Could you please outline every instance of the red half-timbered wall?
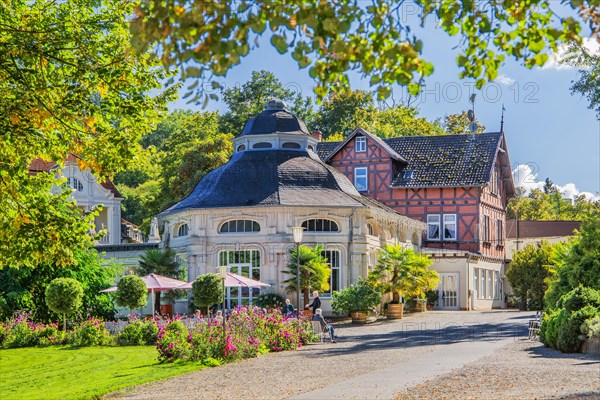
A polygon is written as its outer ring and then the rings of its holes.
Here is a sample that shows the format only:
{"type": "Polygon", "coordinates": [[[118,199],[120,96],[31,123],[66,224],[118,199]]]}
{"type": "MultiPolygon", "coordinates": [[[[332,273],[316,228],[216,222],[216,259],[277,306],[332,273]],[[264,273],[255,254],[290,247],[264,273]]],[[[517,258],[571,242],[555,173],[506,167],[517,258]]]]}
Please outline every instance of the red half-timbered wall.
{"type": "MultiPolygon", "coordinates": [[[[425,246],[429,247],[478,252],[487,257],[500,260],[504,260],[504,238],[506,231],[506,195],[497,174],[492,175],[497,182],[494,193],[490,190],[492,185],[481,187],[450,187],[406,188],[392,188],[391,183],[396,172],[398,161],[393,160],[388,153],[367,138],[367,152],[356,152],[354,139],[350,140],[342,149],[329,160],[329,164],[344,173],[354,183],[354,167],[368,167],[368,191],[362,193],[377,200],[405,216],[425,222],[428,214],[439,214],[442,219],[444,214],[456,214],[457,232],[456,240],[429,241],[425,235],[424,240],[425,246]],[[489,216],[489,241],[482,241],[482,222],[485,215],[489,216]],[[503,224],[502,237],[498,237],[498,220],[503,224]]],[[[494,163],[496,170],[498,161],[494,163]]]]}

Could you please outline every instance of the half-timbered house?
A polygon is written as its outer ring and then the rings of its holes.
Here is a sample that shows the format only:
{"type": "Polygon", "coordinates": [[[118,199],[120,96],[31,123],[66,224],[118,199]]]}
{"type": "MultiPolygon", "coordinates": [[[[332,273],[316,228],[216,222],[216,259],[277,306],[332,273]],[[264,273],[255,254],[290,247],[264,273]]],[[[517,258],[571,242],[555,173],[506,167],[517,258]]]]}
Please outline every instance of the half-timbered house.
{"type": "Polygon", "coordinates": [[[424,251],[432,254],[434,261],[433,268],[440,273],[440,280],[438,308],[459,309],[487,309],[504,306],[503,283],[504,285],[506,207],[508,200],[515,194],[504,132],[493,133],[435,136],[401,137],[382,139],[360,128],[358,128],[342,142],[319,143],[317,151],[322,160],[342,172],[352,181],[359,192],[384,204],[403,215],[427,223],[427,229],[423,237],[424,251]]]}

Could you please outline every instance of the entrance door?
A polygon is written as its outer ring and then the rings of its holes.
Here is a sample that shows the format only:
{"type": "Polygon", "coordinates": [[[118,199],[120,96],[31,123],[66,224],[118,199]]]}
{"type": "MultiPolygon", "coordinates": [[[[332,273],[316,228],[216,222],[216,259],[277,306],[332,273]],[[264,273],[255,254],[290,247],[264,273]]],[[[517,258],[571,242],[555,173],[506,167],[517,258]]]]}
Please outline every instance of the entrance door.
{"type": "Polygon", "coordinates": [[[437,306],[437,308],[442,309],[459,309],[459,273],[439,273],[440,281],[438,287],[438,292],[439,296],[437,306]]]}
{"type": "MultiPolygon", "coordinates": [[[[252,299],[256,297],[260,294],[260,288],[236,287],[228,287],[226,290],[226,303],[228,310],[237,306],[243,306],[252,304],[252,299]]],[[[252,263],[241,263],[239,264],[232,264],[228,265],[229,269],[229,272],[256,280],[260,280],[260,271],[256,268],[252,268],[252,263]]]]}

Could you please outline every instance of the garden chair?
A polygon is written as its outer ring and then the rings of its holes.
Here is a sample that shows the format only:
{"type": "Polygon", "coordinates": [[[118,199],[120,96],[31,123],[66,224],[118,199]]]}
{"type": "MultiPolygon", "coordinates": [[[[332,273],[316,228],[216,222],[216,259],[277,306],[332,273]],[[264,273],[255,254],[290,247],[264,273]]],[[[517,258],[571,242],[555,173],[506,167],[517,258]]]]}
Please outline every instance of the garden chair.
{"type": "Polygon", "coordinates": [[[326,328],[322,327],[321,323],[318,321],[311,321],[312,331],[313,329],[314,334],[318,336],[320,340],[321,344],[322,343],[325,337],[329,335],[329,333],[326,328]]]}
{"type": "Polygon", "coordinates": [[[535,318],[530,320],[529,323],[528,340],[534,341],[539,339],[539,330],[541,326],[542,323],[543,311],[536,311],[536,315],[535,318]]]}

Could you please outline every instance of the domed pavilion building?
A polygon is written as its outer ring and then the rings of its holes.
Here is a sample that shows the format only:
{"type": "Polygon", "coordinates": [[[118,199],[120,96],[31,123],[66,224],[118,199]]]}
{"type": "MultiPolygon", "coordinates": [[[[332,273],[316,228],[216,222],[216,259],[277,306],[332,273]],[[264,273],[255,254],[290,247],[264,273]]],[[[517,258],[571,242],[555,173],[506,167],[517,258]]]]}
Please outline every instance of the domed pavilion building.
{"type": "MultiPolygon", "coordinates": [[[[290,250],[295,248],[291,227],[304,226],[303,245],[322,244],[331,268],[330,291],[321,294],[324,312],[330,312],[331,293],[357,281],[359,277],[365,277],[377,260],[377,252],[384,244],[401,242],[418,247],[426,224],[403,216],[370,198],[361,195],[345,175],[321,161],[316,152],[319,137],[311,135],[304,122],[288,112],[282,102],[273,100],[268,102],[264,111],[247,121],[242,131],[234,140],[234,153],[228,162],[207,174],[188,197],[161,213],[159,217],[164,226],[162,244],[174,249],[188,269],[188,280],[192,282],[199,274],[218,273],[219,265],[227,265],[230,271],[269,283],[272,291],[286,295],[295,303],[296,295],[291,293],[286,294],[284,281],[292,277],[284,272],[290,260],[290,250]]],[[[228,307],[249,303],[259,294],[259,289],[241,290],[230,288],[227,297],[228,307]]],[[[187,312],[182,303],[176,307],[175,312],[187,312]]]]}

